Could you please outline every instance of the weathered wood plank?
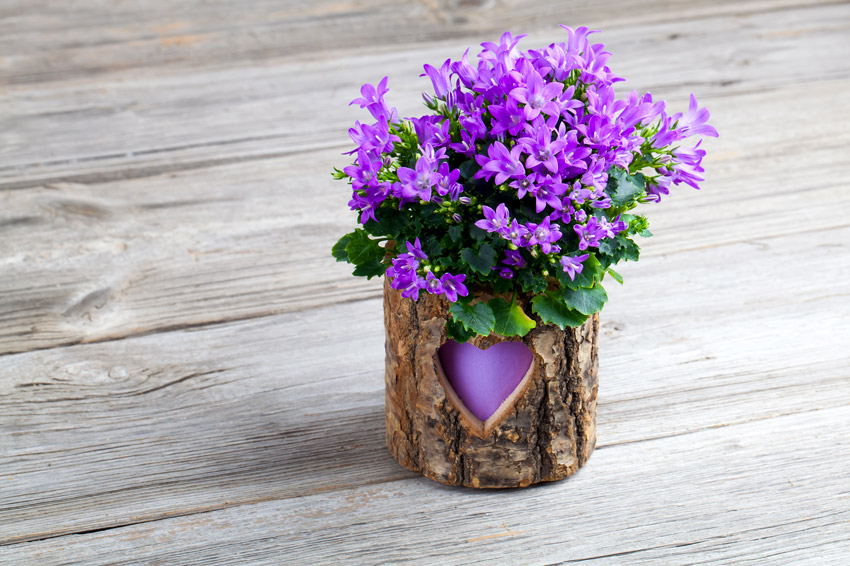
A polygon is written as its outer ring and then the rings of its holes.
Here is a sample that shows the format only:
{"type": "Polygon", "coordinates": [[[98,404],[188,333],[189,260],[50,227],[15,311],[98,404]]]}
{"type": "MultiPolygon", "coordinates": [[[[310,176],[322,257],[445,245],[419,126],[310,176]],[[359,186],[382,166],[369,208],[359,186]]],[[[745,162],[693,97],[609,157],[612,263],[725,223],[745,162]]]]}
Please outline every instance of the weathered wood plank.
{"type": "Polygon", "coordinates": [[[6,560],[50,565],[63,563],[108,564],[146,563],[225,564],[236,559],[254,564],[278,564],[282,556],[295,564],[470,564],[493,563],[550,564],[619,564],[623,563],[805,565],[842,564],[850,553],[847,460],[838,456],[849,451],[850,407],[845,406],[635,444],[600,449],[581,472],[569,480],[534,488],[493,493],[445,487],[423,479],[400,481],[332,493],[264,503],[96,533],[6,547],[6,560]]]}
{"type": "MultiPolygon", "coordinates": [[[[409,477],[390,457],[383,444],[383,330],[380,300],[367,301],[205,328],[7,356],[0,371],[0,488],[0,541],[29,540],[272,499],[280,499],[409,477]]],[[[834,259],[849,257],[850,227],[833,231],[823,245],[795,235],[648,258],[629,269],[630,286],[610,289],[611,299],[602,320],[598,438],[601,448],[767,418],[850,404],[849,353],[835,333],[850,323],[850,263],[834,259]],[[783,258],[794,258],[794,270],[789,270],[783,258]]]]}
{"type": "MultiPolygon", "coordinates": [[[[348,266],[332,262],[328,251],[336,238],[353,225],[353,216],[346,208],[346,187],[328,176],[329,166],[345,164],[348,158],[331,149],[296,156],[98,185],[55,185],[51,188],[0,192],[0,354],[61,345],[106,340],[167,329],[256,317],[380,295],[380,283],[352,279],[348,266]]],[[[700,193],[683,188],[657,208],[647,206],[656,236],[645,242],[645,256],[801,231],[804,220],[821,229],[846,225],[850,216],[850,194],[843,189],[843,179],[850,177],[850,164],[844,157],[850,134],[842,125],[850,122],[850,99],[845,97],[850,81],[823,82],[815,92],[808,85],[789,87],[772,93],[740,95],[711,101],[721,139],[709,141],[708,180],[700,193]],[[809,121],[786,120],[788,99],[810,99],[809,121]],[[792,160],[806,167],[786,167],[792,160]]]]}
{"type": "Polygon", "coordinates": [[[140,70],[169,68],[194,71],[203,66],[242,65],[296,57],[315,59],[318,54],[394,48],[412,43],[476,39],[512,29],[515,33],[555,22],[573,25],[630,24],[768,11],[807,4],[800,0],[695,0],[671,10],[665,0],[654,0],[637,4],[621,0],[583,0],[566,3],[471,0],[407,1],[376,0],[308,3],[292,1],[256,0],[236,4],[228,0],[159,1],[155,7],[139,2],[111,3],[106,10],[101,4],[80,2],[60,4],[39,0],[11,0],[0,5],[0,20],[4,33],[0,35],[0,83],[25,84],[82,78],[140,70]]]}
{"type": "MultiPolygon", "coordinates": [[[[421,111],[419,92],[430,87],[427,79],[419,78],[422,62],[459,56],[467,41],[421,45],[379,53],[373,51],[306,60],[281,59],[263,66],[209,67],[188,74],[180,70],[129,69],[123,75],[6,89],[0,96],[0,188],[29,187],[58,181],[97,182],[306,151],[346,145],[346,130],[362,112],[347,105],[363,82],[378,80],[384,74],[392,76],[391,100],[404,115],[421,111]]],[[[846,55],[850,55],[850,5],[810,5],[788,11],[741,13],[700,19],[608,28],[602,39],[616,55],[611,65],[629,78],[628,88],[649,89],[660,96],[681,100],[692,90],[703,98],[774,89],[793,83],[812,86],[817,81],[850,77],[846,55]]],[[[554,24],[543,33],[535,33],[525,41],[532,45],[564,38],[554,24]]]]}

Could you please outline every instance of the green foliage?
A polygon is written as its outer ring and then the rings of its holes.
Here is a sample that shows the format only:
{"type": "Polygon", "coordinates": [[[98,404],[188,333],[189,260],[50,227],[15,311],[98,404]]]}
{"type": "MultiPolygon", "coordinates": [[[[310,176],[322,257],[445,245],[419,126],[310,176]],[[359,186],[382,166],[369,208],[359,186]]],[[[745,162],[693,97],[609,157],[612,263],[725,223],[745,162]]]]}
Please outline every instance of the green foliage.
{"type": "Polygon", "coordinates": [[[451,305],[449,311],[455,320],[461,323],[466,330],[471,331],[484,336],[488,335],[493,331],[495,323],[495,316],[492,309],[488,304],[483,302],[471,303],[466,303],[456,302],[451,305]]]}
{"type": "Polygon", "coordinates": [[[345,249],[351,238],[352,234],[346,234],[340,238],[336,244],[332,248],[332,254],[335,259],[339,262],[348,262],[349,258],[347,253],[345,249]]]}
{"type": "Polygon", "coordinates": [[[474,332],[476,331],[468,330],[458,321],[451,318],[446,321],[446,328],[448,337],[460,343],[464,343],[477,334],[474,332]]]}
{"type": "Polygon", "coordinates": [[[471,248],[466,248],[461,251],[461,257],[472,270],[483,275],[489,275],[495,265],[495,259],[496,255],[493,247],[485,243],[480,246],[477,255],[471,248]]]}
{"type": "Polygon", "coordinates": [[[622,285],[623,283],[623,279],[621,275],[616,271],[614,269],[609,267],[606,271],[607,274],[611,275],[612,278],[620,284],[622,285]]]}
{"type": "Polygon", "coordinates": [[[547,289],[548,283],[545,277],[535,274],[528,270],[523,270],[518,276],[518,281],[523,292],[533,294],[541,293],[547,289]]]}
{"type": "Polygon", "coordinates": [[[494,314],[495,320],[494,332],[504,336],[524,336],[537,325],[515,302],[515,298],[509,303],[503,299],[499,298],[493,298],[488,303],[494,314]]]}
{"type": "Polygon", "coordinates": [[[460,176],[467,180],[471,180],[475,174],[480,168],[477,164],[473,159],[469,159],[461,164],[459,168],[460,176]]]}
{"type": "Polygon", "coordinates": [[[370,279],[384,274],[386,270],[386,265],[382,263],[386,250],[379,245],[379,241],[370,239],[366,231],[359,229],[343,236],[332,248],[332,254],[337,260],[352,263],[355,267],[352,275],[359,276],[364,276],[370,279]]]}
{"type": "Polygon", "coordinates": [[[592,314],[600,310],[607,300],[607,294],[602,286],[598,284],[591,288],[565,289],[561,291],[560,296],[568,307],[583,314],[588,315],[592,314]]]}
{"type": "Polygon", "coordinates": [[[368,263],[374,260],[383,258],[385,254],[385,250],[380,246],[378,241],[371,239],[366,231],[361,229],[357,229],[349,235],[344,249],[348,257],[347,261],[357,266],[368,263]]]}
{"type": "Polygon", "coordinates": [[[566,272],[561,269],[558,270],[557,277],[562,286],[571,289],[577,289],[583,287],[589,287],[593,285],[595,281],[601,278],[603,271],[602,267],[595,254],[591,253],[587,259],[583,262],[583,268],[581,273],[576,274],[575,279],[571,280],[566,272]]]}
{"type": "Polygon", "coordinates": [[[631,208],[644,193],[646,188],[646,179],[644,175],[640,173],[629,175],[628,172],[613,166],[608,172],[608,182],[606,186],[605,191],[611,199],[613,206],[619,208],[631,208]]]}
{"type": "Polygon", "coordinates": [[[639,260],[640,248],[636,243],[625,235],[621,233],[614,238],[602,240],[598,246],[599,251],[608,256],[608,262],[605,267],[615,264],[622,260],[635,261],[639,260]]]}
{"type": "Polygon", "coordinates": [[[389,236],[391,237],[404,231],[410,223],[408,217],[399,211],[383,211],[379,221],[369,219],[363,227],[370,235],[378,237],[383,236],[389,236]]]}
{"type": "Polygon", "coordinates": [[[561,329],[578,326],[582,324],[587,320],[588,316],[571,309],[567,305],[561,297],[554,293],[550,292],[545,294],[535,296],[532,300],[532,311],[538,315],[543,322],[557,325],[561,329]]]}

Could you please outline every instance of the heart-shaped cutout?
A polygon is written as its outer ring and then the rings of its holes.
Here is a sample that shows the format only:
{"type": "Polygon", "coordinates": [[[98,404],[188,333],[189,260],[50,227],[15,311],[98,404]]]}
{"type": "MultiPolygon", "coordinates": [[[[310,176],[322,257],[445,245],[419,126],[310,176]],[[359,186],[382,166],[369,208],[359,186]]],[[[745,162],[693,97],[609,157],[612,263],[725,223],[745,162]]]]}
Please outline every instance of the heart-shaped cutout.
{"type": "Polygon", "coordinates": [[[533,353],[523,342],[501,342],[482,350],[470,343],[459,343],[450,339],[438,349],[440,376],[445,378],[444,387],[459,410],[466,417],[474,432],[483,437],[502,421],[518,397],[524,390],[528,379],[533,372],[533,353]]]}

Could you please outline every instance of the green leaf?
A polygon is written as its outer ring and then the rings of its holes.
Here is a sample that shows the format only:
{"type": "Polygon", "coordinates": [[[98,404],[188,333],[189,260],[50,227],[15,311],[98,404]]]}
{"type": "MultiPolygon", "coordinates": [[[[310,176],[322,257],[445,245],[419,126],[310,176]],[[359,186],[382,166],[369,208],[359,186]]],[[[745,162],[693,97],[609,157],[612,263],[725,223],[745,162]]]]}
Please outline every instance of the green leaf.
{"type": "Polygon", "coordinates": [[[503,299],[499,298],[493,298],[488,303],[494,313],[495,319],[494,332],[503,336],[524,336],[537,325],[515,302],[509,303],[503,299]]]}
{"type": "Polygon", "coordinates": [[[464,343],[477,334],[473,331],[468,330],[460,323],[452,318],[446,321],[446,328],[448,337],[460,343],[464,343]]]}
{"type": "Polygon", "coordinates": [[[464,304],[459,302],[455,302],[450,306],[449,311],[455,319],[463,325],[465,329],[469,330],[484,336],[489,335],[493,330],[495,323],[495,317],[493,311],[486,303],[480,302],[473,304],[464,304]]]}
{"type": "Polygon", "coordinates": [[[523,291],[527,293],[538,294],[546,290],[548,286],[548,284],[545,278],[539,275],[534,274],[529,269],[523,269],[520,273],[518,280],[523,291]]]}
{"type": "Polygon", "coordinates": [[[395,210],[381,209],[379,212],[380,221],[368,220],[364,226],[365,230],[370,234],[374,236],[388,236],[394,239],[398,237],[409,224],[409,220],[406,215],[399,211],[395,210]]]}
{"type": "Polygon", "coordinates": [[[442,247],[436,238],[431,237],[429,238],[425,238],[423,242],[421,242],[423,250],[429,258],[436,258],[440,256],[442,252],[442,247]]]}
{"type": "Polygon", "coordinates": [[[459,168],[460,174],[464,179],[472,179],[472,178],[479,168],[477,164],[474,159],[469,159],[461,164],[459,168]]]}
{"type": "Polygon", "coordinates": [[[644,193],[646,185],[646,179],[644,175],[638,172],[634,175],[630,175],[625,171],[616,167],[612,167],[608,172],[608,182],[604,191],[610,196],[613,205],[617,207],[625,206],[634,203],[644,193]]]}
{"type": "Polygon", "coordinates": [[[371,239],[365,231],[359,229],[349,235],[349,239],[344,248],[348,257],[348,261],[356,265],[365,264],[383,258],[386,252],[384,248],[380,247],[379,242],[371,239]]]}
{"type": "Polygon", "coordinates": [[[623,234],[619,234],[615,239],[603,239],[600,243],[598,248],[600,252],[610,257],[610,261],[608,265],[617,263],[622,260],[638,261],[641,248],[632,240],[623,234]]]}
{"type": "Polygon", "coordinates": [[[353,276],[364,276],[368,279],[377,276],[382,276],[388,267],[378,259],[376,259],[365,263],[357,265],[353,271],[353,276]]]}
{"type": "Polygon", "coordinates": [[[487,243],[481,245],[477,255],[471,248],[464,248],[461,252],[461,257],[474,271],[484,275],[489,275],[495,264],[495,250],[487,243]]]}
{"type": "Polygon", "coordinates": [[[497,277],[491,283],[494,294],[504,294],[509,293],[513,291],[514,284],[513,280],[497,277]]]}
{"type": "Polygon", "coordinates": [[[332,250],[332,254],[335,259],[339,262],[348,262],[349,258],[348,254],[345,249],[351,238],[352,234],[346,234],[339,239],[337,243],[333,246],[332,250]]]}
{"type": "Polygon", "coordinates": [[[607,273],[611,275],[612,278],[620,284],[622,285],[623,283],[623,279],[621,275],[616,271],[612,268],[609,267],[606,271],[607,273]]]}
{"type": "Polygon", "coordinates": [[[554,324],[561,328],[580,326],[587,320],[588,316],[575,311],[569,308],[561,298],[551,293],[536,296],[532,300],[532,311],[538,315],[543,322],[554,324]]]}
{"type": "Polygon", "coordinates": [[[600,310],[607,300],[607,294],[601,285],[597,285],[591,288],[563,289],[560,293],[560,295],[568,307],[586,315],[592,314],[600,310]]]}
{"type": "Polygon", "coordinates": [[[457,243],[461,240],[463,229],[462,225],[456,224],[449,227],[448,232],[449,237],[451,241],[457,243]]]}
{"type": "Polygon", "coordinates": [[[597,279],[601,276],[603,270],[601,265],[595,254],[591,253],[587,259],[583,262],[583,268],[581,273],[576,274],[575,279],[571,280],[566,272],[558,266],[557,277],[562,286],[572,289],[592,286],[597,279]]]}
{"type": "Polygon", "coordinates": [[[485,239],[488,233],[484,230],[473,224],[469,226],[469,232],[472,238],[479,242],[485,239]]]}

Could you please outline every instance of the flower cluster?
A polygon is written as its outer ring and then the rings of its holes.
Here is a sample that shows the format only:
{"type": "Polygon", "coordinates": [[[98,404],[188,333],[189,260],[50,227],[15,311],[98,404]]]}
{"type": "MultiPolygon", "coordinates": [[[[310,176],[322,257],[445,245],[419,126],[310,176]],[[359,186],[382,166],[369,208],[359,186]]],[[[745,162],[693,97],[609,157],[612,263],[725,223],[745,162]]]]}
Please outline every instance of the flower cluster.
{"type": "Polygon", "coordinates": [[[401,296],[418,300],[419,292],[423,289],[432,294],[444,294],[449,301],[457,301],[459,295],[464,297],[468,295],[468,289],[463,283],[467,277],[463,274],[456,276],[446,273],[439,278],[431,271],[427,270],[427,276],[423,278],[419,273],[420,261],[427,261],[427,256],[421,248],[421,244],[418,237],[413,244],[405,242],[408,252],[400,254],[392,260],[392,265],[386,270],[386,274],[393,279],[393,287],[402,291],[401,296]]]}
{"type": "Polygon", "coordinates": [[[650,235],[646,218],[628,212],[640,203],[659,201],[672,187],[683,183],[697,189],[703,178],[701,139],[685,146],[684,139],[718,135],[692,94],[687,113],[668,113],[664,102],[633,92],[623,99],[616,98],[613,85],[621,80],[606,66],[610,55],[601,44],[591,44],[589,29],[565,27],[566,41],[525,52],[516,47],[521,37],[505,33],[498,43],[484,43],[474,65],[469,59],[469,50],[457,61],[446,60],[440,67],[423,66],[435,92],[423,95],[430,114],[404,118],[386,103],[387,79],[361,88],[361,96],[351,102],[369,111],[375,123],[356,125],[348,131],[355,145],[356,162],[334,175],[351,183],[350,207],[358,213],[362,227],[343,237],[333,249],[336,259],[356,264],[355,275],[374,276],[386,274],[392,287],[416,301],[421,291],[444,296],[452,303],[450,333],[460,340],[479,333],[523,334],[537,324],[516,300],[519,293],[541,321],[566,327],[580,324],[603,305],[607,297],[600,283],[606,274],[622,281],[611,266],[622,260],[637,260],[639,250],[632,237],[650,235]],[[512,300],[476,301],[476,290],[514,295],[512,300]]]}

